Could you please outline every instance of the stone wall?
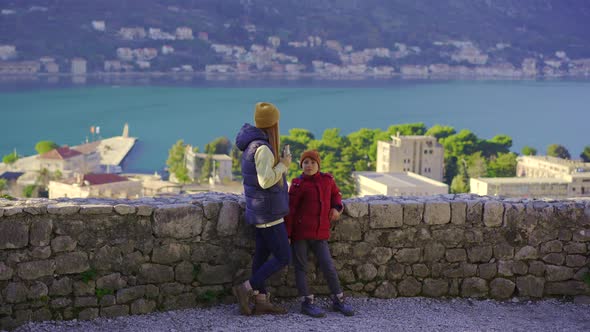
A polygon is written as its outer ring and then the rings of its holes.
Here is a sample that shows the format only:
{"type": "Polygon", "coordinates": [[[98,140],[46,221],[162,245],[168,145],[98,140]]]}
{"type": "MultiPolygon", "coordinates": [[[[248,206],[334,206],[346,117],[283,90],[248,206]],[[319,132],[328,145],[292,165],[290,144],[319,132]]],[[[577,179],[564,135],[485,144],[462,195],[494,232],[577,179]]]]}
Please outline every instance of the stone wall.
{"type": "MultiPolygon", "coordinates": [[[[103,200],[60,200],[0,201],[0,328],[11,328],[30,320],[69,319],[89,319],[192,307],[202,304],[233,301],[230,290],[232,285],[247,278],[254,245],[252,228],[243,224],[243,196],[210,193],[197,195],[123,201],[103,200]]],[[[590,201],[533,201],[501,200],[469,195],[443,195],[423,198],[398,198],[376,197],[346,201],[342,220],[333,227],[331,248],[342,283],[347,294],[389,298],[401,296],[465,297],[507,299],[515,296],[533,298],[590,295],[588,268],[590,261],[590,201]]],[[[296,296],[293,273],[286,270],[273,277],[270,283],[275,296],[296,296]]],[[[312,290],[318,295],[329,292],[315,264],[310,264],[309,276],[312,290]]]]}

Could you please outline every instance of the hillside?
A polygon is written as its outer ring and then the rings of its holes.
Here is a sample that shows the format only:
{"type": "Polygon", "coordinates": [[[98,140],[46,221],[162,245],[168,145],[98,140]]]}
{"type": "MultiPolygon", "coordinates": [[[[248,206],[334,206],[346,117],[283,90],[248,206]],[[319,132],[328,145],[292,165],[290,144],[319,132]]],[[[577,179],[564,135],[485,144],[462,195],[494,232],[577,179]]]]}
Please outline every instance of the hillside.
{"type": "Polygon", "coordinates": [[[222,61],[221,57],[211,50],[210,43],[228,44],[249,47],[254,43],[266,44],[269,36],[279,36],[282,42],[278,50],[284,53],[297,56],[302,63],[308,64],[315,59],[338,63],[338,56],[326,48],[294,49],[287,45],[286,41],[303,41],[313,35],[325,40],[335,40],[356,50],[381,47],[395,50],[401,44],[414,47],[416,51],[395,59],[382,61],[384,65],[448,63],[452,47],[445,43],[452,41],[470,42],[489,56],[489,63],[507,62],[519,67],[525,57],[550,57],[563,50],[569,59],[590,58],[590,2],[583,0],[372,0],[233,0],[229,1],[209,0],[112,0],[90,1],[68,0],[4,0],[0,5],[0,45],[15,45],[17,53],[16,60],[29,60],[51,55],[62,62],[73,57],[87,58],[89,70],[102,69],[103,61],[115,58],[117,48],[160,48],[163,41],[150,39],[122,40],[117,33],[124,27],[156,28],[173,33],[177,27],[185,26],[191,28],[195,35],[199,32],[208,32],[208,40],[174,40],[165,42],[176,50],[173,57],[155,59],[152,67],[167,67],[179,64],[189,64],[201,70],[205,65],[222,61]],[[105,21],[106,30],[98,33],[91,24],[95,20],[105,21]]]}

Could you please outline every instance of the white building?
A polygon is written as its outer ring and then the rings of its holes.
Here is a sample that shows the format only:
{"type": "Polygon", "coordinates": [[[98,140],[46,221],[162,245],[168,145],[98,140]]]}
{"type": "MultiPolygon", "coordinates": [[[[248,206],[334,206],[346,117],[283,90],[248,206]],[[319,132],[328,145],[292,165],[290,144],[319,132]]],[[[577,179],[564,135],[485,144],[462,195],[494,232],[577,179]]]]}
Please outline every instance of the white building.
{"type": "Polygon", "coordinates": [[[94,30],[103,32],[106,30],[106,26],[105,21],[99,20],[95,20],[93,21],[92,22],[92,26],[94,30]]]}
{"type": "Polygon", "coordinates": [[[353,176],[356,186],[356,191],[359,196],[376,195],[399,196],[425,196],[441,194],[448,194],[448,186],[441,182],[410,172],[392,172],[388,173],[368,172],[354,172],[353,176]]]}
{"type": "MultiPolygon", "coordinates": [[[[225,154],[214,154],[210,156],[214,162],[213,165],[211,178],[214,183],[220,183],[233,180],[232,171],[232,161],[231,157],[225,154]]],[[[194,152],[192,146],[188,145],[185,154],[187,168],[189,177],[194,181],[201,178],[201,174],[203,166],[209,154],[194,152]]]]}
{"type": "Polygon", "coordinates": [[[590,197],[590,163],[547,156],[520,156],[517,162],[517,177],[501,178],[482,178],[470,179],[470,192],[481,195],[494,195],[514,197],[541,198],[548,197],[555,198],[578,197],[590,197]]]}
{"type": "Polygon", "coordinates": [[[72,74],[77,75],[85,75],[87,71],[87,63],[85,59],[81,58],[73,58],[71,62],[71,70],[72,74]]]}
{"type": "Polygon", "coordinates": [[[392,136],[390,142],[379,141],[377,148],[377,159],[376,172],[413,172],[430,178],[439,181],[443,181],[443,171],[444,149],[433,136],[402,136],[392,136]]]}

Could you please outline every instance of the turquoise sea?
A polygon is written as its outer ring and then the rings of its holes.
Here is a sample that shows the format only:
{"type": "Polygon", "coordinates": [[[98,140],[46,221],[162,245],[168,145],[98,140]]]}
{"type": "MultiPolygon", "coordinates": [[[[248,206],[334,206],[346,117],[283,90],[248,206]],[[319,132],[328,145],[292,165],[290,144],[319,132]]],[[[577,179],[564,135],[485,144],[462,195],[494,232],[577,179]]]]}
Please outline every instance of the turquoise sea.
{"type": "Polygon", "coordinates": [[[549,144],[556,143],[566,146],[576,159],[585,145],[590,145],[590,81],[391,81],[320,82],[301,82],[281,81],[248,83],[244,82],[168,84],[162,83],[112,85],[101,83],[78,86],[74,85],[38,83],[32,84],[0,83],[0,157],[16,149],[19,154],[33,155],[35,142],[42,140],[52,140],[60,144],[77,145],[91,138],[90,126],[101,126],[101,136],[107,137],[120,134],[125,123],[129,124],[131,135],[139,138],[139,143],[125,162],[126,171],[145,172],[159,171],[164,167],[169,148],[179,139],[201,148],[208,142],[220,136],[226,136],[233,140],[237,131],[243,123],[252,121],[253,105],[258,101],[271,101],[281,109],[281,133],[286,134],[290,128],[307,128],[320,138],[325,128],[340,128],[343,135],[364,128],[386,128],[391,124],[423,122],[428,126],[436,124],[450,125],[458,129],[469,129],[482,138],[490,138],[497,134],[506,134],[513,138],[513,151],[518,152],[525,145],[533,146],[543,154],[549,144]]]}

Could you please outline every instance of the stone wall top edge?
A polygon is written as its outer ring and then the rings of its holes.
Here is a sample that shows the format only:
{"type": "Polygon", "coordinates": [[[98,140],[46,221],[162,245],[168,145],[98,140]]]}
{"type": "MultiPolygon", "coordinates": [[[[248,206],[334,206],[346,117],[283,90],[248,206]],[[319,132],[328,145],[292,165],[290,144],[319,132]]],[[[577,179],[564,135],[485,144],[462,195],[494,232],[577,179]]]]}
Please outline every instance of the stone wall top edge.
{"type": "MultiPolygon", "coordinates": [[[[141,198],[137,199],[78,198],[72,198],[47,199],[43,198],[10,200],[6,199],[0,199],[0,210],[7,210],[20,209],[31,214],[41,214],[45,212],[47,207],[77,206],[82,207],[103,207],[130,206],[134,207],[141,206],[148,206],[153,208],[178,206],[189,204],[201,205],[211,202],[235,201],[239,203],[244,203],[244,195],[210,192],[206,193],[141,198]]],[[[486,196],[480,196],[472,194],[448,194],[444,195],[422,196],[391,196],[377,195],[345,199],[344,204],[350,203],[383,204],[425,203],[464,202],[480,201],[485,202],[491,201],[514,204],[542,203],[549,204],[579,204],[590,208],[590,199],[531,199],[509,198],[486,196]]]]}

